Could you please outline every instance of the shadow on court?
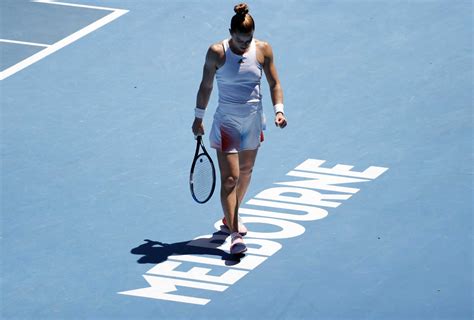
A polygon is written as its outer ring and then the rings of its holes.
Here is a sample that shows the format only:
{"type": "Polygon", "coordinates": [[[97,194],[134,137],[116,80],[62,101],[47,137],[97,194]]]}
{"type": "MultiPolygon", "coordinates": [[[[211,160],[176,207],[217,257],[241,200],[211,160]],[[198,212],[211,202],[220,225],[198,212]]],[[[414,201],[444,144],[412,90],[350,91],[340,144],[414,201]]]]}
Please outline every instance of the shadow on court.
{"type": "Polygon", "coordinates": [[[131,253],[137,255],[144,255],[136,261],[141,264],[151,263],[154,264],[158,264],[167,260],[170,256],[185,255],[206,255],[219,256],[223,261],[224,259],[226,265],[236,265],[246,254],[233,255],[225,251],[217,248],[224,243],[226,238],[228,235],[220,231],[217,232],[213,233],[211,238],[202,238],[169,244],[167,243],[145,239],[145,243],[131,250],[131,253]]]}

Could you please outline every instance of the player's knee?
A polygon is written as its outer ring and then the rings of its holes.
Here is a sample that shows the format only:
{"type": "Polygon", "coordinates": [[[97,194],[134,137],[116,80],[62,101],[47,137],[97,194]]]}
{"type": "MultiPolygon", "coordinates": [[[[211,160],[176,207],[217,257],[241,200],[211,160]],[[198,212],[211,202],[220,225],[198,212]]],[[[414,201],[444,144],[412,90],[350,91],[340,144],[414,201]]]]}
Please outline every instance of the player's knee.
{"type": "Polygon", "coordinates": [[[253,170],[253,166],[249,165],[250,166],[244,166],[240,167],[240,175],[243,176],[250,176],[252,174],[253,170]]]}
{"type": "Polygon", "coordinates": [[[238,181],[238,176],[234,175],[227,175],[222,178],[222,185],[226,190],[230,190],[234,189],[237,185],[238,181]]]}

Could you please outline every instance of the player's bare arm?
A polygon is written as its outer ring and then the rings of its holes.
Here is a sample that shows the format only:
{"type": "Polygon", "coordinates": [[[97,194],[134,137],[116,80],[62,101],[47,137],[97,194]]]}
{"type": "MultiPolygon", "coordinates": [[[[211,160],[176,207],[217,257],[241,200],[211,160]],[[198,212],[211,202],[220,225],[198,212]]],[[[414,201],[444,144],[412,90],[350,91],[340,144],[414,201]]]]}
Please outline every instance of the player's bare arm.
{"type": "MultiPolygon", "coordinates": [[[[206,55],[205,62],[203,69],[203,74],[201,82],[199,88],[196,100],[196,107],[204,110],[207,106],[212,92],[214,79],[216,71],[220,65],[222,65],[224,57],[224,52],[221,43],[217,44],[214,44],[210,46],[206,55]]],[[[202,123],[202,118],[196,117],[193,123],[192,128],[194,135],[204,135],[204,127],[202,123]]]]}
{"type": "MultiPolygon", "coordinates": [[[[260,58],[264,62],[262,63],[266,78],[269,85],[271,96],[272,101],[273,105],[283,104],[283,91],[279,80],[277,71],[274,62],[273,51],[271,46],[268,42],[260,41],[256,42],[260,52],[260,58]]],[[[281,128],[283,128],[287,125],[287,121],[283,112],[277,112],[275,116],[275,125],[281,128]]]]}

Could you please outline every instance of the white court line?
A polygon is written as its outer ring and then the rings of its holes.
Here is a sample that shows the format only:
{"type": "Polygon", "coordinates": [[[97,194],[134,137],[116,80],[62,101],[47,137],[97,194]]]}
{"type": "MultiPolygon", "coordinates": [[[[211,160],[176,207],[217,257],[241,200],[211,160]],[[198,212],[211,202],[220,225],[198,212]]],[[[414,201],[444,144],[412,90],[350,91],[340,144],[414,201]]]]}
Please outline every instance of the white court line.
{"type": "MultiPolygon", "coordinates": [[[[63,39],[49,46],[37,53],[6,69],[0,72],[0,81],[1,81],[35,63],[49,55],[80,39],[90,33],[100,28],[130,11],[126,10],[109,8],[93,7],[88,8],[96,9],[111,10],[113,12],[63,39]]],[[[66,5],[65,3],[58,3],[46,0],[36,0],[35,2],[50,4],[66,5]]],[[[81,5],[69,4],[67,5],[72,6],[84,8],[85,6],[81,5]]]]}
{"type": "Polygon", "coordinates": [[[119,10],[119,9],[104,7],[92,6],[88,5],[74,4],[61,2],[57,2],[53,0],[32,0],[32,2],[48,4],[60,5],[65,6],[69,6],[83,8],[94,9],[101,10],[114,11],[119,10]]]}
{"type": "Polygon", "coordinates": [[[10,43],[24,45],[35,46],[44,47],[48,47],[51,45],[45,44],[35,43],[31,42],[19,41],[16,40],[0,39],[0,42],[6,43],[10,43]]]}

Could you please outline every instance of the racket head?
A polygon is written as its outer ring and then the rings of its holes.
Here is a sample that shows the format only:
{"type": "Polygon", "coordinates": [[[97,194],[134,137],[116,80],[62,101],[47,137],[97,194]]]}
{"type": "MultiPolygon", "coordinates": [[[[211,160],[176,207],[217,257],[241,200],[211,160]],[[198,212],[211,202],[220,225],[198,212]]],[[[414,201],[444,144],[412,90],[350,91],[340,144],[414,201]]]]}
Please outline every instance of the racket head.
{"type": "Polygon", "coordinates": [[[191,194],[194,200],[199,203],[202,204],[208,201],[212,196],[214,192],[216,183],[216,173],[215,168],[213,162],[211,158],[206,152],[202,152],[195,157],[192,164],[191,168],[190,177],[190,186],[191,194]]]}

